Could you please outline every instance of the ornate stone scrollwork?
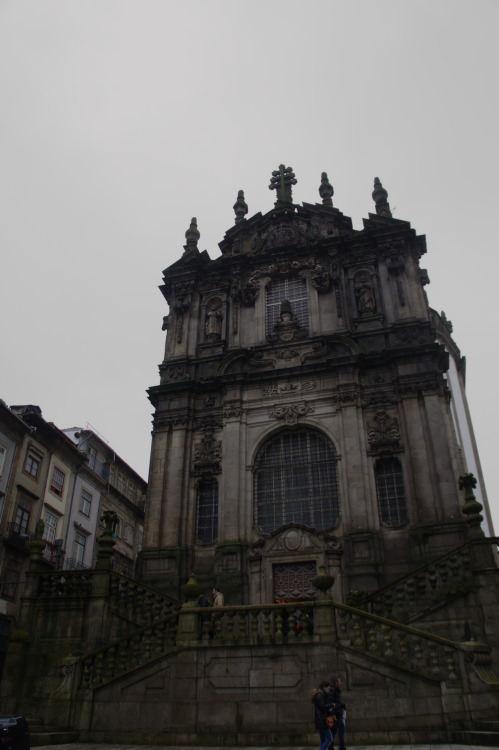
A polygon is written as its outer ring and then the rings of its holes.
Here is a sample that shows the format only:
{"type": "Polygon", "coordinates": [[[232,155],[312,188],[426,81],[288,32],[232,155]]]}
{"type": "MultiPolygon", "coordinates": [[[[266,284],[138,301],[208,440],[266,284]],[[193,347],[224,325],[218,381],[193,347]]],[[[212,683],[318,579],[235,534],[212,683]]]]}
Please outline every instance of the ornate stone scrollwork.
{"type": "Polygon", "coordinates": [[[296,315],[292,311],[291,303],[287,300],[283,300],[281,304],[280,315],[274,325],[273,332],[268,335],[268,340],[271,342],[281,341],[288,342],[297,339],[302,339],[308,337],[308,330],[301,326],[296,315]]]}
{"type": "Polygon", "coordinates": [[[317,263],[312,269],[310,275],[311,282],[313,287],[320,293],[324,293],[328,291],[330,287],[331,283],[331,276],[321,264],[317,263]]]}
{"type": "Polygon", "coordinates": [[[385,409],[381,408],[376,411],[373,418],[367,422],[367,437],[370,447],[374,450],[379,450],[383,448],[393,448],[398,447],[400,440],[400,431],[398,419],[388,414],[385,409]]]}
{"type": "Polygon", "coordinates": [[[299,381],[287,381],[268,385],[262,388],[262,397],[272,397],[284,395],[291,393],[309,392],[315,390],[318,384],[312,379],[306,379],[299,381]]]}
{"type": "Polygon", "coordinates": [[[212,428],[206,428],[203,436],[200,442],[195,445],[193,458],[194,468],[196,472],[210,471],[213,473],[220,473],[221,469],[222,451],[222,442],[214,437],[212,428]]]}
{"type": "Polygon", "coordinates": [[[313,407],[309,404],[305,402],[300,402],[300,403],[280,405],[276,405],[270,410],[269,415],[271,418],[280,419],[284,419],[286,424],[290,426],[296,424],[299,418],[313,412],[313,407]]]}

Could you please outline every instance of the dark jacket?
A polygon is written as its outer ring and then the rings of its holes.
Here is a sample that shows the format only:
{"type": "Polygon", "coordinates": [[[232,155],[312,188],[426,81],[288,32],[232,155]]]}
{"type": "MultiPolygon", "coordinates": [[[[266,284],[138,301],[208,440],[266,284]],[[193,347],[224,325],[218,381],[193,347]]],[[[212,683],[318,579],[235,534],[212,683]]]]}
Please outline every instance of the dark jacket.
{"type": "Polygon", "coordinates": [[[322,731],[327,730],[327,726],[325,721],[325,717],[330,714],[333,706],[329,695],[322,689],[315,695],[313,700],[314,706],[314,714],[315,726],[317,730],[322,731]]]}
{"type": "Polygon", "coordinates": [[[341,718],[344,714],[345,704],[341,700],[341,691],[339,687],[334,683],[332,683],[330,689],[329,694],[329,698],[334,707],[333,713],[337,718],[341,718]]]}

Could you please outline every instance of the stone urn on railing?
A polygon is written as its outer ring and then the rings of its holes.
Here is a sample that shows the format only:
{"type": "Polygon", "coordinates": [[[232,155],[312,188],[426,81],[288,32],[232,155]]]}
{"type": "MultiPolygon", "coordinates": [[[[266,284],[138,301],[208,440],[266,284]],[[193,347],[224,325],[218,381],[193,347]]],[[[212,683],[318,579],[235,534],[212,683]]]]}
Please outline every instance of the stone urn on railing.
{"type": "Polygon", "coordinates": [[[319,573],[311,581],[312,585],[319,590],[318,601],[327,601],[331,599],[326,592],[334,585],[335,578],[328,574],[326,566],[323,564],[319,566],[319,573]]]}
{"type": "Polygon", "coordinates": [[[180,587],[185,600],[182,608],[189,608],[197,606],[197,602],[199,594],[203,593],[203,588],[197,581],[197,576],[192,572],[187,582],[180,587]]]}

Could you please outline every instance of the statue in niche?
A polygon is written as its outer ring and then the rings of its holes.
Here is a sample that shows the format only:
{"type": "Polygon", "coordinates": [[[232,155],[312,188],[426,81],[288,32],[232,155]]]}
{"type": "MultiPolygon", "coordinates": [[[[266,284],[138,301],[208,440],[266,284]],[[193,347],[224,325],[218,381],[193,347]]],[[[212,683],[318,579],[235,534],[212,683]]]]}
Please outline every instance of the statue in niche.
{"type": "Polygon", "coordinates": [[[222,334],[222,325],[223,315],[219,306],[212,304],[207,313],[205,325],[205,335],[209,341],[220,341],[222,334]]]}
{"type": "Polygon", "coordinates": [[[374,313],[376,308],[373,291],[367,274],[364,274],[359,277],[355,287],[355,294],[358,313],[362,315],[374,313]]]}

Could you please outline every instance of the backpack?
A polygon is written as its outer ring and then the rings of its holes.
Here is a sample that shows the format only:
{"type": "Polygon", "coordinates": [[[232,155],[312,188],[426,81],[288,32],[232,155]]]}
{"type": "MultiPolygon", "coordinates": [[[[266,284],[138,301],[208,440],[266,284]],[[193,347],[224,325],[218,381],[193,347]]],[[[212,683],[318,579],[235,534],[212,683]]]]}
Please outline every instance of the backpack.
{"type": "Polygon", "coordinates": [[[318,688],[316,688],[311,691],[311,702],[313,703],[315,702],[315,698],[317,694],[322,693],[322,690],[318,688]]]}

